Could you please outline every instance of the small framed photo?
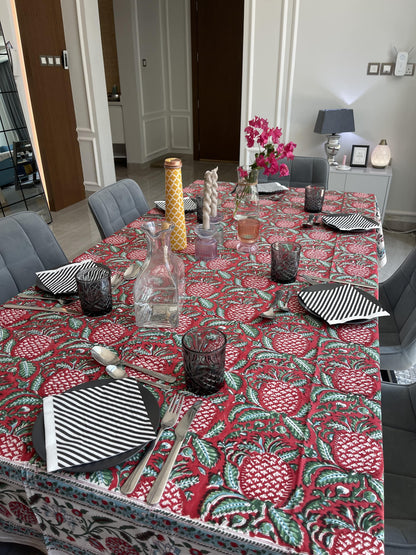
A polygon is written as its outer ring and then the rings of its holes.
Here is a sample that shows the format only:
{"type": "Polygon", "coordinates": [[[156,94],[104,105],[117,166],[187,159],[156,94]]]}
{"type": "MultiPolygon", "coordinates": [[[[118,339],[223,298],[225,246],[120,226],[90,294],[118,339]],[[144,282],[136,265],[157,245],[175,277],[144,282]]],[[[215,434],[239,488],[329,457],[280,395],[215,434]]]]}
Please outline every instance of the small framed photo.
{"type": "Polygon", "coordinates": [[[350,166],[353,167],[367,167],[367,162],[369,150],[369,145],[354,145],[352,146],[350,166]]]}
{"type": "Polygon", "coordinates": [[[405,76],[412,76],[414,75],[415,65],[414,63],[408,63],[406,69],[405,76]]]}
{"type": "Polygon", "coordinates": [[[381,75],[391,75],[393,74],[394,64],[392,63],[382,63],[381,66],[381,72],[380,70],[381,75]]]}
{"type": "Polygon", "coordinates": [[[367,75],[378,75],[380,71],[380,63],[368,63],[367,70],[367,75]]]}

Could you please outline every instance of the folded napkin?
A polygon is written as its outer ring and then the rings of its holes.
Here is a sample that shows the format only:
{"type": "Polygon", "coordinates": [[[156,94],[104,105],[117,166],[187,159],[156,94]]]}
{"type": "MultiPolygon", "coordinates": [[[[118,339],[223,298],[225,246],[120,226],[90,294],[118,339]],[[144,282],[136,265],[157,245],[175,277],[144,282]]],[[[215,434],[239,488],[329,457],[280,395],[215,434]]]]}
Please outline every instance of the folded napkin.
{"type": "Polygon", "coordinates": [[[321,219],[323,223],[340,231],[365,231],[379,228],[379,224],[377,222],[358,213],[350,213],[352,214],[333,215],[325,216],[321,219]]]}
{"type": "Polygon", "coordinates": [[[117,455],[154,439],[156,435],[145,406],[137,380],[133,378],[126,378],[119,380],[109,380],[93,387],[75,388],[64,393],[48,396],[43,401],[47,472],[98,461],[117,455]]]}
{"type": "Polygon", "coordinates": [[[288,187],[277,182],[260,182],[262,183],[258,183],[258,193],[261,194],[271,194],[275,193],[279,191],[288,190],[288,187]]]}
{"type": "MultiPolygon", "coordinates": [[[[184,197],[183,199],[184,207],[185,212],[191,212],[196,210],[196,204],[192,199],[188,197],[184,197]]],[[[156,207],[164,211],[165,211],[166,207],[166,202],[164,201],[155,201],[155,203],[156,207]]]]}
{"type": "Polygon", "coordinates": [[[345,323],[350,321],[359,320],[365,320],[382,316],[389,316],[389,314],[380,304],[375,298],[368,293],[352,285],[331,283],[329,284],[322,284],[305,288],[298,294],[300,300],[307,310],[325,320],[330,325],[345,323]]]}
{"type": "Polygon", "coordinates": [[[51,293],[56,294],[66,294],[75,293],[77,290],[77,286],[75,276],[81,269],[85,268],[94,267],[96,263],[91,260],[85,260],[78,263],[69,264],[52,270],[41,271],[36,273],[37,279],[37,285],[51,293]]]}

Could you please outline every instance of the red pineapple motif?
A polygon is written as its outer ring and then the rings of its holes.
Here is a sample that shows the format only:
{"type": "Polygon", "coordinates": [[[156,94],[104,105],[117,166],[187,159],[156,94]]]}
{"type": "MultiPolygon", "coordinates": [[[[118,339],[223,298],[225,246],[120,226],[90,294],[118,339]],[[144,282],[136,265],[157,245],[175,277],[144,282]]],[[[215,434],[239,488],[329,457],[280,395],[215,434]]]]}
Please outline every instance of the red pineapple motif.
{"type": "Polygon", "coordinates": [[[204,298],[208,297],[212,295],[217,291],[218,287],[217,283],[208,283],[201,281],[202,282],[190,284],[187,288],[188,295],[193,295],[198,296],[204,298]]]}
{"type": "Polygon", "coordinates": [[[340,326],[338,328],[338,337],[343,341],[347,343],[356,343],[362,345],[369,346],[373,343],[374,339],[373,331],[361,325],[349,324],[348,325],[340,326]]]}
{"type": "Polygon", "coordinates": [[[25,505],[21,503],[16,501],[9,502],[9,509],[17,519],[27,524],[36,524],[37,522],[36,518],[34,514],[30,508],[25,505]]]}
{"type": "Polygon", "coordinates": [[[347,245],[347,249],[350,253],[357,254],[361,254],[366,255],[371,254],[373,247],[373,245],[363,244],[358,242],[354,242],[352,243],[347,245]]]}
{"type": "Polygon", "coordinates": [[[26,452],[26,446],[19,437],[12,435],[0,434],[0,454],[3,456],[15,461],[19,461],[24,460],[24,456],[26,452]]]}
{"type": "Polygon", "coordinates": [[[363,531],[359,530],[342,530],[337,532],[335,536],[332,553],[334,555],[382,555],[384,552],[384,546],[382,541],[363,531]]]}
{"type": "Polygon", "coordinates": [[[306,258],[313,259],[324,260],[328,259],[331,255],[331,253],[323,249],[316,248],[312,248],[310,249],[305,249],[303,253],[306,258]]]}
{"type": "Polygon", "coordinates": [[[226,371],[232,370],[234,364],[238,361],[241,356],[241,354],[240,350],[236,347],[230,344],[226,345],[225,367],[226,371]]]}
{"type": "Polygon", "coordinates": [[[105,239],[104,238],[104,242],[109,244],[116,245],[120,245],[126,243],[128,240],[126,236],[120,234],[118,235],[114,235],[105,239]]]}
{"type": "Polygon", "coordinates": [[[383,465],[383,450],[377,442],[366,435],[361,433],[341,431],[335,433],[335,437],[333,449],[334,458],[337,464],[344,469],[362,473],[368,473],[376,477],[381,477],[383,465]]]}
{"type": "MultiPolygon", "coordinates": [[[[217,418],[218,410],[215,404],[207,400],[205,400],[198,410],[192,422],[191,429],[197,433],[202,437],[205,431],[210,428],[217,418]]],[[[196,400],[193,398],[185,398],[183,403],[182,412],[186,412],[193,404],[196,400]]]]}
{"type": "Polygon", "coordinates": [[[247,304],[243,304],[239,303],[240,304],[234,304],[228,307],[225,311],[225,316],[228,320],[240,322],[245,323],[250,323],[256,315],[256,311],[255,307],[247,304]]]}
{"type": "Polygon", "coordinates": [[[357,264],[349,264],[345,266],[345,270],[347,274],[353,276],[357,276],[365,278],[367,278],[371,275],[372,271],[371,269],[366,266],[357,264]]]}
{"type": "Polygon", "coordinates": [[[253,275],[255,276],[247,276],[242,279],[242,283],[243,287],[257,289],[265,289],[270,286],[270,281],[268,277],[262,276],[257,276],[253,275]]]}
{"type": "Polygon", "coordinates": [[[0,311],[0,326],[7,326],[14,323],[18,322],[24,319],[30,315],[29,311],[17,309],[4,309],[0,311]]]}
{"type": "MultiPolygon", "coordinates": [[[[169,510],[177,514],[182,514],[183,510],[183,494],[173,481],[168,481],[162,497],[160,501],[160,506],[169,510]]],[[[145,500],[146,497],[154,481],[154,478],[148,477],[144,477],[139,482],[132,495],[133,497],[145,500]]]]}
{"type": "Polygon", "coordinates": [[[130,360],[133,364],[156,371],[164,374],[168,367],[168,362],[162,358],[157,356],[151,355],[138,355],[130,360]]]}
{"type": "Polygon", "coordinates": [[[309,338],[299,333],[295,332],[291,333],[285,332],[276,332],[272,340],[273,347],[277,352],[295,355],[296,356],[301,357],[306,355],[312,347],[311,343],[309,338]]]}
{"type": "Polygon", "coordinates": [[[89,340],[95,343],[102,343],[108,345],[110,345],[116,342],[124,336],[125,336],[129,333],[127,328],[119,324],[110,323],[106,323],[98,326],[91,334],[89,340]]]}
{"type": "Polygon", "coordinates": [[[341,391],[356,394],[360,394],[370,398],[372,398],[375,393],[376,387],[376,383],[374,379],[361,370],[356,370],[348,368],[347,370],[340,368],[335,373],[333,379],[334,386],[341,391]]]}
{"type": "Polygon", "coordinates": [[[267,382],[262,385],[259,392],[259,399],[262,406],[270,410],[283,413],[287,415],[296,415],[299,409],[302,401],[302,392],[296,387],[287,383],[279,381],[275,381],[271,382],[267,382]]]}
{"type": "Polygon", "coordinates": [[[270,453],[254,453],[244,458],[239,470],[239,480],[241,490],[246,497],[252,499],[259,499],[263,501],[271,501],[276,506],[281,506],[285,504],[293,490],[295,483],[295,479],[294,474],[290,466],[277,456],[270,453]]]}
{"type": "Polygon", "coordinates": [[[49,336],[37,334],[32,334],[17,342],[14,346],[12,350],[12,355],[30,360],[34,359],[53,349],[54,347],[54,342],[49,336]]]}
{"type": "Polygon", "coordinates": [[[88,378],[79,372],[71,369],[63,369],[56,373],[51,377],[45,381],[38,393],[43,397],[54,394],[58,394],[87,381],[88,381],[88,378]]]}

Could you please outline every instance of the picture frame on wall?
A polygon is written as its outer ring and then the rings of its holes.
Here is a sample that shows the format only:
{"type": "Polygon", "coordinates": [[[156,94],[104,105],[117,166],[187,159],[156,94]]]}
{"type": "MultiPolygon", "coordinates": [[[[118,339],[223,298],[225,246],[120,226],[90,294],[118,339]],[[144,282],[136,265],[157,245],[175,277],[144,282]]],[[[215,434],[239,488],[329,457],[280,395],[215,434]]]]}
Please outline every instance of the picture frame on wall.
{"type": "Polygon", "coordinates": [[[369,150],[369,145],[354,145],[352,146],[350,166],[353,167],[366,167],[368,158],[369,150]]]}

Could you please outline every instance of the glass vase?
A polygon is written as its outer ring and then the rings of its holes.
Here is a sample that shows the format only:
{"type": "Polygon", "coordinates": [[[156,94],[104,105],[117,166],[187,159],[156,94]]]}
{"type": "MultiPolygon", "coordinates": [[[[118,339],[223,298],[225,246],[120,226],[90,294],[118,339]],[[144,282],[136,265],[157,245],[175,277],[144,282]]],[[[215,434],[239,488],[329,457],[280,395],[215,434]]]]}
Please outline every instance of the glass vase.
{"type": "Polygon", "coordinates": [[[240,220],[249,217],[258,217],[259,206],[258,183],[258,170],[256,169],[252,170],[250,166],[240,166],[237,171],[237,177],[238,179],[235,194],[235,200],[233,214],[234,220],[240,220]]]}
{"type": "Polygon", "coordinates": [[[143,225],[141,229],[145,232],[148,250],[147,257],[135,282],[133,291],[136,326],[141,327],[158,328],[165,327],[176,328],[179,323],[179,316],[181,309],[181,301],[184,290],[185,281],[184,274],[184,262],[171,251],[170,238],[174,225],[163,221],[152,221],[143,225]]]}

